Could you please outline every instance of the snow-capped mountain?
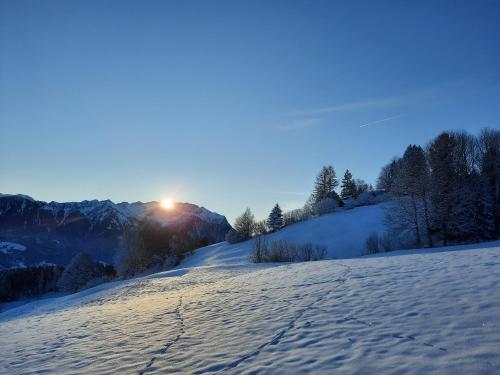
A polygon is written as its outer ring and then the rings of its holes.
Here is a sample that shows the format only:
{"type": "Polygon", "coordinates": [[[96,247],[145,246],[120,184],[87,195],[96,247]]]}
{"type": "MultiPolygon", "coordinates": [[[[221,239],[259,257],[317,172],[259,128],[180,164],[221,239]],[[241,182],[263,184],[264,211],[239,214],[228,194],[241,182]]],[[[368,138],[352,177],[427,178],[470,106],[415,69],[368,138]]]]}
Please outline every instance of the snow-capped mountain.
{"type": "Polygon", "coordinates": [[[116,252],[119,251],[121,238],[125,229],[141,217],[150,217],[166,226],[172,227],[188,234],[195,239],[209,243],[222,241],[230,226],[225,217],[201,207],[187,203],[177,203],[173,209],[165,210],[156,202],[114,203],[109,200],[100,201],[96,200],[64,203],[38,201],[28,196],[0,194],[0,241],[8,242],[27,249],[21,252],[8,251],[0,252],[0,268],[14,267],[21,264],[28,265],[46,261],[65,265],[77,252],[86,251],[96,259],[111,263],[116,252]]]}

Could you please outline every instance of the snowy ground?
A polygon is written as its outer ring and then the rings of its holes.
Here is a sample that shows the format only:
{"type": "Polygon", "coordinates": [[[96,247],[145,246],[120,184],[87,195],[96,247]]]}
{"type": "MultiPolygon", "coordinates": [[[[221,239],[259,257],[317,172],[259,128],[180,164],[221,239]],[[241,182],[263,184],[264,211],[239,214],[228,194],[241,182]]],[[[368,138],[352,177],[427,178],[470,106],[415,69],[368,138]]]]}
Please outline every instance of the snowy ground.
{"type": "MultiPolygon", "coordinates": [[[[500,374],[500,242],[483,245],[474,249],[452,248],[431,251],[396,252],[385,256],[284,265],[259,266],[233,262],[204,267],[199,254],[184,263],[184,268],[143,278],[103,285],[74,295],[34,302],[0,314],[0,372],[9,374],[26,373],[173,373],[276,373],[280,374],[313,373],[357,374],[377,373],[500,374]]],[[[210,264],[210,252],[204,250],[206,264],[210,264]]]]}
{"type": "MultiPolygon", "coordinates": [[[[384,233],[384,216],[386,203],[346,210],[318,217],[283,228],[279,231],[265,236],[270,240],[278,239],[296,243],[312,243],[316,245],[324,245],[327,249],[327,258],[336,259],[358,257],[366,253],[366,239],[372,233],[377,233],[381,235],[384,233]]],[[[197,250],[195,254],[184,262],[183,267],[229,264],[244,264],[248,263],[249,254],[253,246],[253,241],[246,242],[230,245],[224,242],[208,246],[197,250]]]]}

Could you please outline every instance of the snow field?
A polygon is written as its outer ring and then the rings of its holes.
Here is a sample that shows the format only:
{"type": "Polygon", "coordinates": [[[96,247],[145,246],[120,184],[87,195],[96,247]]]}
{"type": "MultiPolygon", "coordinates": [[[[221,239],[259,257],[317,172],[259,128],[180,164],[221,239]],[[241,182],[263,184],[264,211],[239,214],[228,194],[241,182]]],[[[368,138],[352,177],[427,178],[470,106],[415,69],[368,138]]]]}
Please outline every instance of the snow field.
{"type": "Polygon", "coordinates": [[[37,372],[62,373],[212,373],[223,372],[239,374],[274,373],[278,374],[303,373],[376,373],[495,374],[500,370],[500,243],[470,250],[443,249],[432,251],[397,252],[384,256],[283,265],[227,265],[186,268],[102,286],[70,296],[23,306],[0,314],[1,369],[10,374],[37,372]]]}

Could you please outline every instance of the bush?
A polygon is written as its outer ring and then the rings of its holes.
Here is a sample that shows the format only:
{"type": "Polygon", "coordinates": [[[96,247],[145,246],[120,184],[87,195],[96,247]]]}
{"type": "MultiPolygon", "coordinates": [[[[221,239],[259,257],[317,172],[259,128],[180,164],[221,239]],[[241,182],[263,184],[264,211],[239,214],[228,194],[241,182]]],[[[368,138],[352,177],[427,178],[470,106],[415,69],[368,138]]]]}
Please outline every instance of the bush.
{"type": "Polygon", "coordinates": [[[305,221],[311,218],[312,216],[311,211],[307,208],[299,208],[301,209],[297,209],[287,212],[286,211],[283,215],[283,225],[286,226],[299,222],[305,221]]]}
{"type": "Polygon", "coordinates": [[[373,232],[368,237],[366,241],[366,248],[368,253],[371,254],[375,254],[380,252],[380,242],[379,237],[377,233],[373,232]]]}
{"type": "Polygon", "coordinates": [[[345,201],[345,207],[349,209],[351,208],[363,206],[373,205],[388,201],[392,198],[390,194],[379,190],[379,191],[368,192],[362,193],[356,198],[347,198],[345,201]]]}
{"type": "Polygon", "coordinates": [[[335,199],[331,198],[327,198],[315,203],[314,208],[315,212],[319,215],[322,215],[334,212],[339,206],[339,202],[335,199]]]}
{"type": "Polygon", "coordinates": [[[392,251],[395,248],[392,237],[389,233],[385,233],[379,240],[379,244],[381,249],[386,252],[392,251]]]}
{"type": "Polygon", "coordinates": [[[314,261],[324,259],[327,252],[325,246],[315,245],[310,243],[300,244],[289,243],[289,242],[282,240],[274,240],[269,242],[263,237],[256,237],[254,248],[251,254],[251,261],[255,263],[272,262],[295,262],[314,261]]]}

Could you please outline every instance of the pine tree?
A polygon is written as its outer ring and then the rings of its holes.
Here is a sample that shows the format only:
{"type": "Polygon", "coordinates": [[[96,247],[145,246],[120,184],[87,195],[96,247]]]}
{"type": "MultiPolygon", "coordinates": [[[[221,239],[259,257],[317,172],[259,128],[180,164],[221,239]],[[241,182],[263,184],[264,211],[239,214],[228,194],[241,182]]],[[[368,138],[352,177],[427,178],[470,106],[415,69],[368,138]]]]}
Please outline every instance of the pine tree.
{"type": "Polygon", "coordinates": [[[384,166],[381,171],[377,180],[377,184],[376,186],[378,190],[383,190],[388,192],[392,191],[393,185],[398,169],[398,165],[399,159],[393,159],[390,163],[384,166]]]}
{"type": "Polygon", "coordinates": [[[352,176],[351,172],[347,169],[344,175],[341,185],[341,193],[340,195],[342,199],[345,199],[349,197],[354,198],[356,198],[357,194],[356,184],[355,183],[352,176]]]}
{"type": "Polygon", "coordinates": [[[272,229],[270,230],[276,231],[282,228],[283,224],[283,218],[282,211],[279,205],[280,204],[276,204],[272,210],[269,216],[267,222],[267,226],[272,229]]]}
{"type": "Polygon", "coordinates": [[[456,204],[455,217],[450,226],[450,232],[455,240],[463,242],[491,240],[495,238],[495,227],[494,218],[491,211],[492,205],[491,198],[487,193],[487,181],[476,172],[472,172],[460,189],[459,200],[456,204]]]}
{"type": "Polygon", "coordinates": [[[431,172],[430,178],[431,186],[431,192],[430,196],[432,207],[432,223],[433,229],[440,233],[444,241],[446,247],[451,238],[450,233],[450,223],[452,220],[454,193],[455,193],[454,185],[453,154],[454,143],[451,135],[445,132],[440,135],[430,144],[428,152],[429,161],[431,172]]]}
{"type": "Polygon", "coordinates": [[[315,187],[313,193],[313,199],[315,204],[325,199],[330,198],[334,198],[335,193],[335,189],[338,185],[338,181],[333,166],[324,166],[318,175],[315,182],[315,187]]]}
{"type": "MultiPolygon", "coordinates": [[[[391,206],[395,212],[388,217],[407,223],[407,227],[413,228],[413,236],[415,240],[415,246],[422,247],[424,233],[427,237],[427,244],[432,247],[433,243],[430,228],[430,218],[428,196],[428,177],[429,171],[425,153],[420,146],[411,145],[407,147],[402,159],[396,162],[397,168],[394,169],[395,173],[392,177],[391,190],[395,197],[395,204],[391,206]]],[[[396,227],[403,228],[393,222],[391,227],[396,227]]]]}

